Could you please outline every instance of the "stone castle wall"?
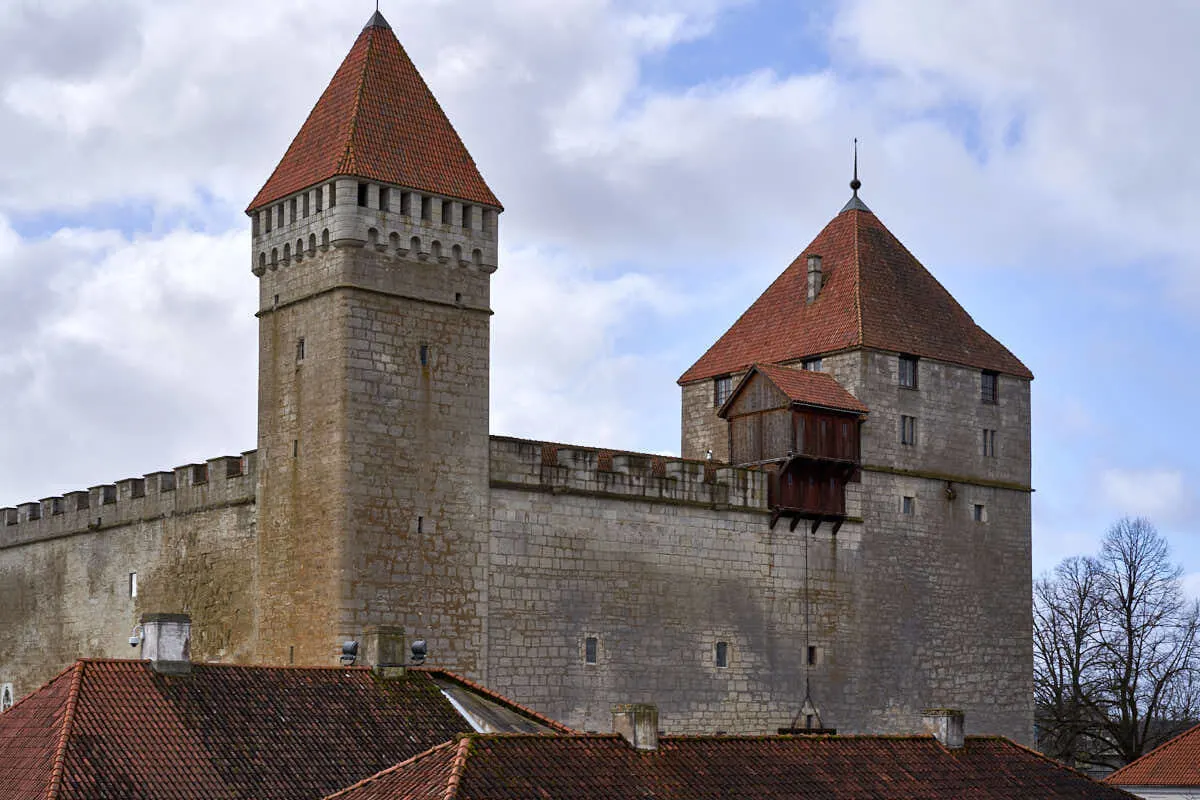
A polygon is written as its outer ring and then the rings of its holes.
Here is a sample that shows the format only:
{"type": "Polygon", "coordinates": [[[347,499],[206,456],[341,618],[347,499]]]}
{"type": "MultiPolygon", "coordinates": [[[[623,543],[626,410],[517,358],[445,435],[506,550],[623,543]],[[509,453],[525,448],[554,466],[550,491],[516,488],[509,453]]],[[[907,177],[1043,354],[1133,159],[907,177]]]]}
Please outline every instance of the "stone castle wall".
{"type": "Polygon", "coordinates": [[[79,657],[129,657],[136,654],[127,641],[141,614],[165,610],[190,612],[197,626],[191,653],[196,660],[249,661],[254,647],[256,453],[221,458],[103,486],[0,511],[0,683],[12,683],[18,700],[79,657]],[[131,596],[131,572],[137,575],[137,597],[131,596]]]}

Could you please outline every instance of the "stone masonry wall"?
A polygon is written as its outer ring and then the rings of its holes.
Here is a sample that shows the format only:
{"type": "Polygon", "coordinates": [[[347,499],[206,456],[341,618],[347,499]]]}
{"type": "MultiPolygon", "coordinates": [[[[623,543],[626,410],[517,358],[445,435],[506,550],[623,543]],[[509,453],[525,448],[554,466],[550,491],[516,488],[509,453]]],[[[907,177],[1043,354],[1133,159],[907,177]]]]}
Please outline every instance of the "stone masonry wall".
{"type": "Polygon", "coordinates": [[[12,682],[19,700],[80,657],[137,657],[127,640],[143,612],[188,612],[197,625],[191,651],[196,661],[250,661],[257,627],[252,613],[255,593],[255,452],[241,457],[223,458],[55,498],[0,511],[0,683],[12,682]],[[130,573],[137,573],[137,597],[130,597],[130,573]]]}
{"type": "Polygon", "coordinates": [[[791,724],[803,702],[807,643],[821,647],[820,664],[812,669],[813,695],[832,720],[843,717],[844,693],[833,688],[844,681],[835,642],[850,593],[842,586],[850,576],[842,565],[858,545],[857,524],[849,523],[833,538],[828,525],[814,536],[782,523],[770,530],[763,473],[632,454],[601,455],[597,451],[518,440],[492,438],[492,557],[489,667],[492,687],[582,730],[608,731],[611,703],[652,702],[660,707],[660,725],[671,732],[770,731],[791,724]],[[811,639],[806,636],[804,605],[805,537],[811,594],[811,639]],[[597,664],[584,663],[586,638],[598,639],[597,664]],[[715,665],[716,642],[729,643],[728,667],[715,665]]]}
{"type": "Polygon", "coordinates": [[[270,662],[334,664],[341,640],[361,639],[368,625],[401,625],[429,642],[431,663],[485,679],[486,621],[489,286],[496,259],[496,210],[343,177],[257,213],[254,270],[261,278],[260,448],[272,455],[260,486],[262,579],[261,616],[270,621],[260,653],[270,662]],[[304,338],[304,362],[290,354],[304,338]]]}

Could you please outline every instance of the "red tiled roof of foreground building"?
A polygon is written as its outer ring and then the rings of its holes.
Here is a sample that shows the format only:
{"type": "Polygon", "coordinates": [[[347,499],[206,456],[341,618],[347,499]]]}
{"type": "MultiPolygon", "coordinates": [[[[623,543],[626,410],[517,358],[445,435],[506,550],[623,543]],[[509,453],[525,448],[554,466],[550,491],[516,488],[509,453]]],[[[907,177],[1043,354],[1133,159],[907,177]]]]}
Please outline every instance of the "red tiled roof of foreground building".
{"type": "Polygon", "coordinates": [[[858,412],[864,414],[869,412],[867,406],[839,384],[833,376],[827,373],[771,364],[755,364],[734,391],[725,405],[728,406],[747,383],[754,372],[760,373],[784,393],[792,402],[814,405],[832,409],[858,412]]]}
{"type": "Polygon", "coordinates": [[[715,344],[678,381],[682,384],[741,371],[754,363],[781,363],[860,346],[904,353],[1032,379],[1030,370],[997,340],[987,334],[865,205],[852,203],[839,213],[715,344]],[[821,255],[824,284],[814,302],[807,303],[807,256],[821,255]]]}
{"type": "Polygon", "coordinates": [[[831,800],[863,800],[890,797],[914,800],[951,798],[1004,799],[1091,798],[1095,800],[1129,800],[1131,794],[1099,783],[1038,754],[998,737],[967,737],[965,747],[951,752],[929,736],[761,737],[662,737],[657,750],[639,753],[616,735],[585,735],[548,737],[473,735],[435,749],[333,796],[337,800],[420,800],[445,797],[457,800],[498,800],[534,798],[548,800],[624,800],[646,796],[669,800],[820,798],[831,800]]]}
{"type": "Polygon", "coordinates": [[[249,212],[341,174],[396,185],[496,207],[501,205],[480,174],[478,168],[441,107],[383,17],[377,13],[365,27],[276,168],[249,207],[249,212]]]}
{"type": "MultiPolygon", "coordinates": [[[[399,678],[382,679],[367,668],[312,668],[193,665],[190,675],[163,675],[143,661],[83,660],[0,716],[0,794],[13,800],[87,800],[119,797],[128,800],[253,799],[258,800],[320,798],[473,729],[445,696],[439,684],[473,686],[448,673],[412,669],[399,678]]],[[[565,730],[561,726],[491,693],[485,697],[539,726],[565,730]]]]}
{"type": "Polygon", "coordinates": [[[1106,782],[1126,786],[1163,786],[1200,787],[1200,726],[1196,726],[1163,744],[1106,777],[1106,782]]]}

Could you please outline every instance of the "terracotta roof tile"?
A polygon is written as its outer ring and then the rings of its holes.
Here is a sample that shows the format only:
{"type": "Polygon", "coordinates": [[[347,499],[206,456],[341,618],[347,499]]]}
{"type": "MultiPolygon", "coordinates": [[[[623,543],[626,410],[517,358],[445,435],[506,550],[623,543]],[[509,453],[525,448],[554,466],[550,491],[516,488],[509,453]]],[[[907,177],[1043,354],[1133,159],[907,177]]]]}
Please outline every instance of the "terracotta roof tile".
{"type": "MultiPolygon", "coordinates": [[[[412,670],[402,678],[383,680],[364,668],[272,668],[195,664],[190,675],[172,676],[156,673],[146,661],[82,661],[0,717],[0,785],[6,798],[49,800],[90,800],[119,797],[134,800],[320,798],[472,729],[441,691],[434,678],[472,685],[445,672],[412,670]]],[[[523,714],[527,712],[489,692],[488,698],[523,714]]]]}
{"type": "Polygon", "coordinates": [[[1125,800],[1133,796],[1104,785],[1004,739],[971,736],[962,750],[947,751],[931,737],[846,736],[838,737],[663,737],[656,752],[636,752],[617,735],[540,736],[468,736],[455,748],[438,748],[336,796],[341,800],[398,800],[402,798],[454,797],[460,800],[539,798],[546,800],[620,800],[653,796],[662,800],[724,800],[731,797],[861,800],[891,797],[919,800],[938,798],[1085,798],[1125,800]]]}
{"type": "Polygon", "coordinates": [[[1200,726],[1196,726],[1163,744],[1108,776],[1105,780],[1109,783],[1128,786],[1200,786],[1200,726]]]}
{"type": "MultiPolygon", "coordinates": [[[[807,371],[802,369],[778,365],[757,364],[752,368],[766,377],[794,402],[816,405],[834,409],[868,413],[869,408],[839,384],[832,375],[818,371],[807,371]]],[[[751,373],[747,373],[739,387],[745,384],[751,373]]]]}
{"type": "Polygon", "coordinates": [[[454,128],[391,29],[378,13],[362,32],[269,179],[249,206],[249,212],[339,175],[352,176],[438,194],[488,206],[500,206],[454,128]]]}
{"type": "Polygon", "coordinates": [[[854,347],[867,347],[911,354],[1028,378],[1033,374],[1003,345],[980,328],[945,289],[868,209],[849,207],[836,216],[716,343],[678,380],[681,384],[742,371],[752,364],[788,362],[854,347]],[[821,255],[824,284],[814,303],[807,303],[807,256],[821,255]]]}

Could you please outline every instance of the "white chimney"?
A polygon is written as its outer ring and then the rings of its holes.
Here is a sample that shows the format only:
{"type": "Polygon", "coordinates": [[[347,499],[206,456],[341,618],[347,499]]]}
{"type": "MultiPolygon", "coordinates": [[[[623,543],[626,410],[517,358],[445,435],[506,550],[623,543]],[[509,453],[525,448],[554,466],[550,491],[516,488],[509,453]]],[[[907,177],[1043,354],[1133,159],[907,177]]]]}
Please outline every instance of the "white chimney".
{"type": "Polygon", "coordinates": [[[656,706],[648,704],[621,704],[612,706],[613,732],[622,735],[635,749],[648,751],[657,749],[658,739],[658,712],[656,706]]]}
{"type": "Polygon", "coordinates": [[[190,617],[185,614],[159,614],[145,614],[141,619],[142,635],[142,658],[150,661],[155,671],[168,674],[186,674],[191,671],[190,650],[190,617]]]}
{"type": "Polygon", "coordinates": [[[822,258],[820,255],[809,255],[807,261],[808,265],[807,282],[807,303],[811,304],[817,297],[823,285],[822,258]]]}
{"type": "Polygon", "coordinates": [[[923,712],[922,722],[926,732],[932,734],[946,749],[958,749],[964,746],[965,715],[963,711],[951,709],[928,709],[923,712]]]}

